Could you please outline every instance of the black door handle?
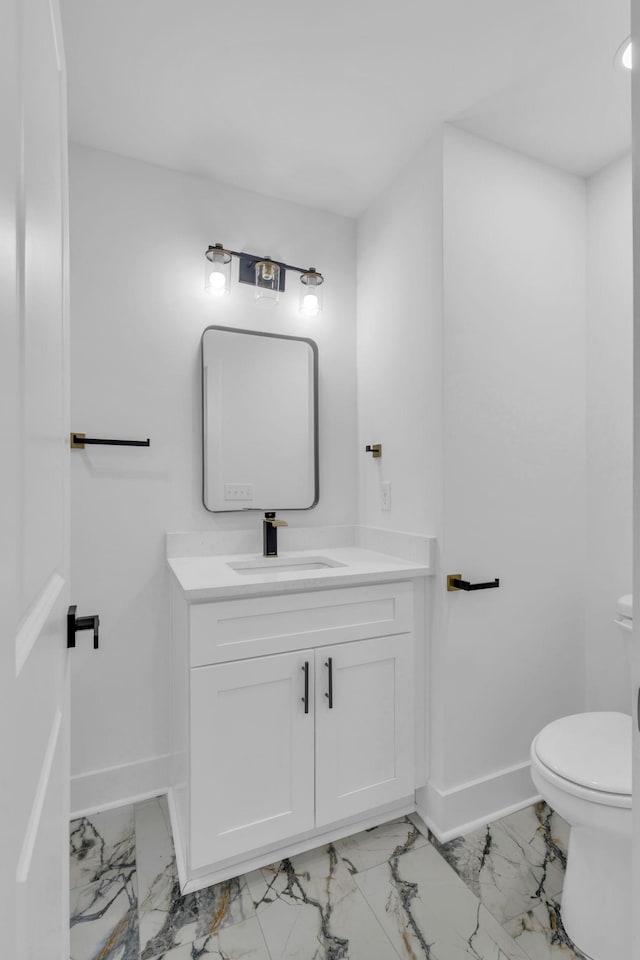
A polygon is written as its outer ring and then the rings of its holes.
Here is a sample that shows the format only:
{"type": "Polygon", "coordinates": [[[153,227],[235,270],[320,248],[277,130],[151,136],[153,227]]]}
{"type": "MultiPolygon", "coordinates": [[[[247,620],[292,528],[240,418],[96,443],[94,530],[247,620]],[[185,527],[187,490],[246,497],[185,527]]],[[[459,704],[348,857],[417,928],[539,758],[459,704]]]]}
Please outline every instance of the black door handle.
{"type": "Polygon", "coordinates": [[[98,615],[79,617],[76,616],[77,605],[72,605],[68,607],[67,618],[67,648],[75,648],[76,644],[76,631],[93,629],[93,645],[94,649],[99,649],[99,625],[100,621],[98,615]]]}

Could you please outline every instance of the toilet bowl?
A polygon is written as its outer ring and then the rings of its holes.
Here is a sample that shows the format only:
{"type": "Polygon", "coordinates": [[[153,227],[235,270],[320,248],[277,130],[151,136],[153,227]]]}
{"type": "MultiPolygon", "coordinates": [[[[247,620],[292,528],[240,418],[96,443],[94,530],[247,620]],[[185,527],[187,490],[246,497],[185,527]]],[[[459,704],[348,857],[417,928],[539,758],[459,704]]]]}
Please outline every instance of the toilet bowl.
{"type": "MultiPolygon", "coordinates": [[[[621,960],[632,957],[631,931],[632,755],[630,715],[616,712],[594,712],[563,717],[547,725],[535,738],[531,746],[531,776],[538,792],[570,826],[566,873],[562,894],[561,915],[566,932],[576,946],[592,960],[621,960]]],[[[629,639],[632,619],[631,597],[623,597],[618,602],[617,622],[629,639]]]]}
{"type": "Polygon", "coordinates": [[[531,775],[536,788],[552,809],[565,819],[571,828],[561,907],[562,922],[568,935],[576,946],[592,960],[608,960],[631,957],[631,851],[632,829],[631,764],[631,717],[625,714],[608,712],[579,714],[556,720],[544,728],[533,741],[531,749],[531,775]]]}

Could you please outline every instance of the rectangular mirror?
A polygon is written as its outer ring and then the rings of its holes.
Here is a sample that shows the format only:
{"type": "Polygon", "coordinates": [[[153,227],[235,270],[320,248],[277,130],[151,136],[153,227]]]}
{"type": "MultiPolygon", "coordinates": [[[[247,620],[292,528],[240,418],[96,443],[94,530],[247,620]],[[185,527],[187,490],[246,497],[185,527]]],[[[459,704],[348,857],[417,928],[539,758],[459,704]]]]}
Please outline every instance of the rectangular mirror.
{"type": "Polygon", "coordinates": [[[203,406],[203,504],[211,512],[310,509],[318,502],[319,486],[317,395],[318,389],[317,345],[310,339],[270,334],[219,326],[205,328],[201,341],[203,406]]]}

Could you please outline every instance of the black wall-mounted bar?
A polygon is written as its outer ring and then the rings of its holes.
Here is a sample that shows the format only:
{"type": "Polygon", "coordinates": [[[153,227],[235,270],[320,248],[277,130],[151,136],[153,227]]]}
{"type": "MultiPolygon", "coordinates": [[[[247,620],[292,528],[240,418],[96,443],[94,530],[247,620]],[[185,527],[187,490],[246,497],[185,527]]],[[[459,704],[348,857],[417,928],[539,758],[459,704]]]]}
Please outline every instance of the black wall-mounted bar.
{"type": "Polygon", "coordinates": [[[461,574],[455,574],[447,576],[447,591],[461,590],[466,591],[472,591],[496,588],[500,587],[500,582],[498,578],[490,582],[478,583],[474,584],[461,579],[461,574]]]}
{"type": "Polygon", "coordinates": [[[92,438],[88,438],[82,433],[72,432],[70,435],[70,447],[76,449],[83,449],[85,444],[104,445],[134,446],[141,447],[150,447],[150,439],[142,440],[125,440],[92,438]]]}

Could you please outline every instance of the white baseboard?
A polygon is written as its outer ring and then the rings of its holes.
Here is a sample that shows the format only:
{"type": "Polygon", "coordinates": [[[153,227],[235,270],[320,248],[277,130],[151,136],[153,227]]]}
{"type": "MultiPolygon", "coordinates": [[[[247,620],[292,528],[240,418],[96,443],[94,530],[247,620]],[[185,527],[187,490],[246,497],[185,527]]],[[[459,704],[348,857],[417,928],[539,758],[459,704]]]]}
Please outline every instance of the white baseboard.
{"type": "Polygon", "coordinates": [[[167,792],[169,780],[169,755],[164,755],[71,776],[71,819],[124,804],[135,802],[167,792]]]}
{"type": "Polygon", "coordinates": [[[444,842],[474,830],[493,820],[499,819],[538,801],[540,797],[536,792],[530,776],[530,766],[529,761],[497,772],[489,776],[447,789],[442,789],[429,782],[416,795],[417,813],[439,840],[444,842]]]}

